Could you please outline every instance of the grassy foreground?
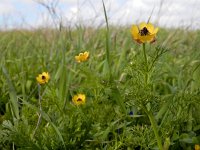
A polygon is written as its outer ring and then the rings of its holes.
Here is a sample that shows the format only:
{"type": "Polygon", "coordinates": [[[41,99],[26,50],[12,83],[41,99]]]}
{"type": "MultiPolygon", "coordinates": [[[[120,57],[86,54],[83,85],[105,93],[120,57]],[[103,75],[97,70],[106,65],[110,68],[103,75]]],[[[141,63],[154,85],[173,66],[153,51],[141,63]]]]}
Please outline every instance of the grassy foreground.
{"type": "Polygon", "coordinates": [[[17,31],[8,31],[0,33],[0,68],[1,68],[0,79],[0,149],[6,150],[11,149],[61,149],[74,150],[79,149],[98,150],[105,149],[109,150],[158,149],[158,140],[159,138],[164,150],[170,149],[174,150],[181,149],[194,149],[200,142],[200,53],[200,31],[189,31],[181,29],[172,30],[160,29],[158,34],[156,43],[152,44],[146,44],[146,52],[148,63],[146,64],[141,45],[133,41],[130,32],[130,28],[122,28],[110,27],[109,33],[105,28],[99,29],[79,27],[76,29],[63,29],[60,31],[45,29],[30,31],[21,30],[17,31]],[[78,93],[86,94],[86,101],[84,105],[75,106],[72,102],[72,97],[78,93]],[[50,79],[48,83],[43,85],[37,85],[36,77],[44,71],[50,73],[50,79]],[[87,50],[90,54],[88,61],[77,63],[74,56],[87,50]],[[155,128],[158,134],[156,138],[155,128]],[[145,79],[148,73],[148,80],[145,79]],[[148,66],[149,70],[144,69],[148,66]],[[38,119],[40,115],[42,119],[38,119]]]}

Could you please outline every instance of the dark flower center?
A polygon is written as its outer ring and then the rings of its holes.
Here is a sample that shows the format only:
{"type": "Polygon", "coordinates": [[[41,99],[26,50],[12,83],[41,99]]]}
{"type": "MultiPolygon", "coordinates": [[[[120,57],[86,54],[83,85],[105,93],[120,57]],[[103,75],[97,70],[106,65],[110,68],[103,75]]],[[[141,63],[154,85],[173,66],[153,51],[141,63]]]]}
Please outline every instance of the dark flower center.
{"type": "Polygon", "coordinates": [[[42,80],[45,80],[47,78],[44,76],[42,76],[42,80]]]}
{"type": "Polygon", "coordinates": [[[133,115],[133,111],[131,111],[130,110],[129,115],[133,115]]]}
{"type": "Polygon", "coordinates": [[[82,101],[82,99],[80,98],[78,98],[77,101],[82,101]]]}
{"type": "Polygon", "coordinates": [[[143,36],[150,34],[149,33],[148,29],[145,27],[141,30],[140,31],[140,35],[143,36]]]}

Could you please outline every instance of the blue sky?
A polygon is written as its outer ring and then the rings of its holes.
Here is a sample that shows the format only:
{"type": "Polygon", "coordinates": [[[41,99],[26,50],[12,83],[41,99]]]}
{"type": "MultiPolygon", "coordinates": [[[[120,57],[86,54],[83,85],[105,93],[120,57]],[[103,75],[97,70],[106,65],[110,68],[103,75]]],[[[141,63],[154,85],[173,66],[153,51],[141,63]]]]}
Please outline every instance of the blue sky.
{"type": "MultiPolygon", "coordinates": [[[[165,26],[169,27],[174,26],[183,26],[193,28],[200,28],[200,0],[135,0],[104,0],[107,8],[110,23],[117,25],[128,25],[136,23],[143,21],[147,21],[153,9],[151,21],[155,23],[160,26],[165,26]]],[[[50,4],[54,3],[58,0],[1,0],[0,5],[0,28],[36,28],[42,26],[54,26],[52,19],[48,12],[43,6],[37,2],[40,1],[50,4]]],[[[100,25],[104,24],[104,17],[102,5],[101,0],[59,0],[58,5],[56,5],[55,10],[59,17],[60,18],[54,21],[61,21],[65,25],[69,25],[73,26],[79,23],[87,25],[100,25]]]]}

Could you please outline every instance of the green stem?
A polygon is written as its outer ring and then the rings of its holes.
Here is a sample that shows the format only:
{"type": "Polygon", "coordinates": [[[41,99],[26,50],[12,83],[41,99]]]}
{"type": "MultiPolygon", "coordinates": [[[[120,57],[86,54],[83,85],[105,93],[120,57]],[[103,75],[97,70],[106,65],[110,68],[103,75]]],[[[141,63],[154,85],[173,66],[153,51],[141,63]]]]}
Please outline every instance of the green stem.
{"type": "Polygon", "coordinates": [[[110,59],[110,42],[109,38],[110,40],[109,33],[109,27],[107,14],[106,9],[104,2],[104,0],[102,0],[102,1],[104,12],[106,23],[106,59],[108,67],[109,73],[109,80],[111,81],[112,76],[111,72],[110,59]]]}
{"type": "Polygon", "coordinates": [[[143,53],[145,61],[146,68],[145,73],[145,82],[147,86],[148,83],[148,61],[146,53],[145,44],[144,42],[143,44],[143,53]]]}
{"type": "Polygon", "coordinates": [[[38,83],[38,89],[39,101],[38,99],[39,105],[39,112],[40,110],[39,115],[36,127],[34,131],[33,132],[32,137],[33,139],[35,135],[37,130],[38,129],[41,122],[42,116],[42,106],[41,102],[42,98],[41,93],[41,87],[38,83]]]}
{"type": "Polygon", "coordinates": [[[148,116],[151,123],[151,125],[153,129],[157,142],[157,143],[159,150],[163,150],[162,143],[161,139],[158,132],[158,127],[154,117],[151,111],[147,111],[146,109],[146,112],[148,116]]]}

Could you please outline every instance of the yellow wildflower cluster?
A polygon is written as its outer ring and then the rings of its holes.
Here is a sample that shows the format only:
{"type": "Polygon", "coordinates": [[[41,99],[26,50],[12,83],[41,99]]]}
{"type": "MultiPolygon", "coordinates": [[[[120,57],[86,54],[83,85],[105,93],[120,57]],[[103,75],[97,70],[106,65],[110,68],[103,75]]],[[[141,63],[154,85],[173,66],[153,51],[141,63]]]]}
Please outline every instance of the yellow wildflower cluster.
{"type": "MultiPolygon", "coordinates": [[[[147,23],[143,22],[138,25],[140,26],[134,25],[132,26],[131,31],[132,36],[135,41],[139,43],[144,43],[149,42],[151,43],[155,41],[156,39],[156,35],[158,31],[158,28],[154,28],[154,27],[151,23],[147,23]]],[[[75,105],[80,105],[85,104],[86,100],[86,95],[84,94],[78,94],[73,96],[72,101],[75,105]]],[[[49,72],[43,72],[43,73],[38,75],[36,78],[36,79],[39,84],[44,84],[49,82],[50,77],[48,73],[49,72]]],[[[80,63],[83,62],[87,61],[89,59],[89,55],[90,55],[88,51],[84,51],[86,52],[80,53],[76,56],[75,55],[75,60],[80,63]]],[[[196,145],[195,148],[197,147],[196,145]]]]}

